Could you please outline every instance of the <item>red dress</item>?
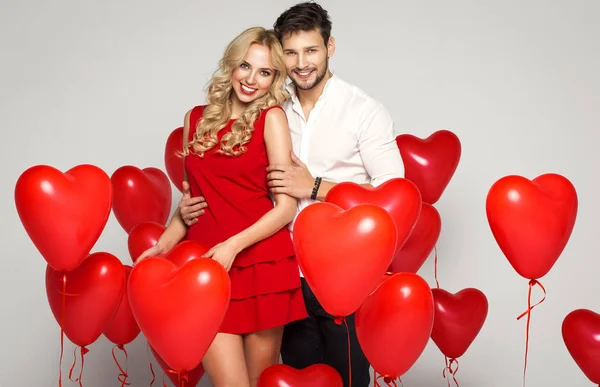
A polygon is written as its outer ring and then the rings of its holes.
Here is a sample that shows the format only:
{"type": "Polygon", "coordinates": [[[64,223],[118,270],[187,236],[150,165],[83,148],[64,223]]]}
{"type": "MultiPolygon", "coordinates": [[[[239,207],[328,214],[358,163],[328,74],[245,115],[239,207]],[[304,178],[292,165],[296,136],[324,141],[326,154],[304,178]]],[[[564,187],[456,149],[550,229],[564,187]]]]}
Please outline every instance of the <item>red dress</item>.
{"type": "MultiPolygon", "coordinates": [[[[262,112],[255,122],[251,140],[246,146],[247,152],[239,156],[230,156],[217,153],[218,145],[207,152],[201,157],[192,151],[184,160],[192,197],[203,195],[208,205],[204,214],[198,217],[198,222],[188,229],[187,239],[195,240],[210,248],[249,227],[274,207],[267,184],[266,171],[268,161],[264,137],[265,115],[272,107],[262,112]]],[[[307,317],[301,286],[299,270],[289,230],[285,227],[271,236],[258,242],[242,251],[237,255],[229,272],[231,283],[231,301],[219,332],[238,334],[248,333],[285,325],[286,323],[307,317]]],[[[202,116],[203,106],[196,106],[190,114],[190,130],[188,144],[192,141],[196,126],[202,116]]],[[[235,120],[230,120],[226,127],[219,132],[218,139],[228,131],[235,120]]]]}

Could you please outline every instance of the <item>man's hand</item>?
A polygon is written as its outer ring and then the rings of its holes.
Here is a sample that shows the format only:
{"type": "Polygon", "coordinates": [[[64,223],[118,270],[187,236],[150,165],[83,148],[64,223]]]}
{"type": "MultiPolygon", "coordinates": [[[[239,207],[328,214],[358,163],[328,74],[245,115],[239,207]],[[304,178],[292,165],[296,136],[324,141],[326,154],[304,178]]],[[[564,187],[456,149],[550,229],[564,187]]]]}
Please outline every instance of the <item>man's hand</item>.
{"type": "Polygon", "coordinates": [[[183,220],[186,225],[191,226],[196,223],[198,216],[203,215],[205,211],[203,209],[207,207],[207,204],[204,197],[201,196],[192,198],[191,196],[189,184],[185,181],[183,181],[182,186],[182,191],[183,195],[181,200],[179,204],[180,213],[183,220]]]}
{"type": "Polygon", "coordinates": [[[268,185],[272,193],[282,193],[287,194],[298,199],[310,198],[314,184],[315,179],[311,174],[306,166],[292,151],[291,158],[295,165],[284,165],[278,164],[267,166],[267,174],[268,185]]]}

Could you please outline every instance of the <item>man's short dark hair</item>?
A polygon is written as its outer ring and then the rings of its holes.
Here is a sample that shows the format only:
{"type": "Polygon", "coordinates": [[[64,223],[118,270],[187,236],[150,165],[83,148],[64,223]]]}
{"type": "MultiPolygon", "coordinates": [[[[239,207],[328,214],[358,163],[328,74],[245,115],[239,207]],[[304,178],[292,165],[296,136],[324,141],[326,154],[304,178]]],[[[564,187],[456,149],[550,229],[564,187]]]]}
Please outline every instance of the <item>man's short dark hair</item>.
{"type": "Polygon", "coordinates": [[[325,45],[327,45],[331,32],[332,25],[327,11],[318,4],[312,1],[297,4],[288,9],[280,15],[274,24],[274,29],[280,41],[288,34],[303,31],[310,31],[318,28],[320,33],[323,38],[325,45]]]}

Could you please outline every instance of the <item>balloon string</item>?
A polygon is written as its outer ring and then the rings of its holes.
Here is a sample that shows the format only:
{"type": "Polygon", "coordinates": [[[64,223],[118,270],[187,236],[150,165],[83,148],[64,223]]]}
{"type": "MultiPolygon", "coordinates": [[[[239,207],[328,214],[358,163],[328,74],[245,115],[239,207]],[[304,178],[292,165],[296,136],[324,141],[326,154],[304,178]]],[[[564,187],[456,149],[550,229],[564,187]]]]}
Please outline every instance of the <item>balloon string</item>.
{"type": "Polygon", "coordinates": [[[152,360],[150,354],[150,347],[148,342],[147,344],[147,352],[150,369],[150,371],[152,375],[152,379],[150,383],[150,387],[152,387],[154,382],[155,382],[156,377],[155,373],[153,369],[152,360]]]}
{"type": "Polygon", "coordinates": [[[436,286],[439,290],[439,284],[437,275],[438,261],[437,246],[434,246],[434,277],[436,284],[436,286]]]}
{"type": "MultiPolygon", "coordinates": [[[[398,384],[396,383],[396,379],[391,378],[378,373],[377,371],[374,371],[374,387],[383,387],[384,385],[388,387],[398,387],[398,384]],[[384,384],[379,384],[379,379],[382,379],[384,384]]],[[[400,386],[403,387],[402,381],[399,377],[398,380],[400,382],[400,386]]]]}
{"type": "Polygon", "coordinates": [[[352,374],[351,367],[352,369],[350,346],[351,348],[350,335],[348,325],[346,319],[346,317],[334,317],[334,321],[337,325],[341,325],[343,321],[344,325],[345,323],[347,333],[348,341],[348,356],[349,368],[348,366],[349,374],[349,387],[351,387],[352,383],[352,374]]]}
{"type": "Polygon", "coordinates": [[[452,375],[452,379],[456,387],[460,387],[458,382],[455,377],[456,373],[458,372],[459,366],[458,362],[457,360],[453,358],[449,359],[445,355],[446,367],[443,371],[442,376],[447,380],[448,386],[449,387],[450,387],[450,378],[445,376],[447,371],[449,375],[452,375]],[[451,368],[454,364],[456,365],[456,369],[451,368]]]}
{"type": "Polygon", "coordinates": [[[62,298],[61,296],[62,304],[61,314],[60,333],[60,345],[61,349],[60,349],[59,372],[59,379],[58,383],[59,387],[62,387],[62,368],[64,349],[64,332],[65,320],[66,298],[66,289],[67,277],[66,273],[63,273],[62,280],[62,298]]]}
{"type": "Polygon", "coordinates": [[[83,387],[82,382],[82,378],[84,366],[84,357],[89,351],[88,349],[82,346],[78,347],[75,347],[74,352],[74,361],[69,373],[69,379],[73,382],[79,382],[79,387],[83,387]],[[74,369],[76,365],[76,354],[77,348],[80,348],[81,360],[81,364],[80,373],[78,378],[74,380],[72,378],[72,374],[74,369]]]}
{"type": "Polygon", "coordinates": [[[127,369],[128,355],[123,345],[115,345],[112,350],[112,354],[113,358],[119,369],[120,373],[118,377],[119,382],[121,382],[121,387],[125,386],[126,385],[130,385],[131,383],[127,381],[128,376],[127,369]],[[124,371],[120,364],[116,357],[115,352],[116,347],[117,348],[125,353],[125,369],[124,371]]]}
{"type": "Polygon", "coordinates": [[[350,334],[346,318],[343,318],[343,321],[346,327],[347,335],[348,351],[348,355],[349,369],[348,367],[349,373],[349,387],[353,386],[352,385],[352,373],[351,352],[351,343],[350,334]]]}
{"type": "Polygon", "coordinates": [[[526,332],[526,344],[524,365],[523,380],[523,386],[525,386],[526,380],[527,361],[528,357],[529,339],[530,322],[531,318],[531,312],[536,306],[540,304],[545,300],[546,296],[546,291],[544,287],[541,283],[534,279],[529,282],[528,297],[528,309],[517,318],[519,321],[523,316],[527,315],[526,332]],[[544,294],[542,299],[533,306],[531,304],[531,298],[532,288],[536,285],[540,287],[544,294]]]}
{"type": "Polygon", "coordinates": [[[448,357],[446,356],[444,356],[445,360],[445,368],[443,370],[442,374],[443,378],[447,380],[447,387],[451,387],[450,384],[450,380],[448,379],[446,379],[446,374],[445,376],[446,371],[449,367],[448,361],[448,357]]]}
{"type": "MultiPolygon", "coordinates": [[[[186,371],[176,371],[171,369],[167,369],[163,374],[163,376],[167,373],[176,374],[178,377],[178,383],[181,387],[185,387],[188,381],[188,376],[186,371]]],[[[167,387],[165,383],[163,378],[163,387],[167,387]]]]}

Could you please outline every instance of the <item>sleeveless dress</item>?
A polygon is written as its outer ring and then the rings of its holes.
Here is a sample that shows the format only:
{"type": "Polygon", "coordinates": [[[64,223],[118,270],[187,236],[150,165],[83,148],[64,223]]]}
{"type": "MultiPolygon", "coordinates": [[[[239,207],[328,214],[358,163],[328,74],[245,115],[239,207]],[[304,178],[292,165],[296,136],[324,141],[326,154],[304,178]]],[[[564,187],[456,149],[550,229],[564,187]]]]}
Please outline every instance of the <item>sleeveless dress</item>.
{"type": "MultiPolygon", "coordinates": [[[[184,160],[192,197],[204,196],[208,205],[204,214],[198,217],[198,222],[188,228],[187,239],[197,241],[210,248],[249,227],[274,207],[267,184],[267,172],[268,160],[264,137],[265,116],[269,109],[282,107],[274,106],[263,111],[255,122],[251,140],[246,146],[247,152],[239,156],[230,156],[217,153],[218,145],[208,151],[201,157],[191,150],[184,160]]],[[[237,255],[229,272],[231,283],[231,301],[219,331],[224,333],[241,334],[255,332],[283,325],[307,317],[301,286],[299,269],[288,227],[284,227],[272,235],[246,248],[237,255]]],[[[192,141],[196,126],[202,116],[204,106],[196,106],[191,111],[188,145],[192,141]]],[[[235,120],[231,120],[218,134],[218,140],[230,129],[235,120]]]]}

